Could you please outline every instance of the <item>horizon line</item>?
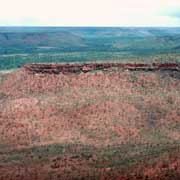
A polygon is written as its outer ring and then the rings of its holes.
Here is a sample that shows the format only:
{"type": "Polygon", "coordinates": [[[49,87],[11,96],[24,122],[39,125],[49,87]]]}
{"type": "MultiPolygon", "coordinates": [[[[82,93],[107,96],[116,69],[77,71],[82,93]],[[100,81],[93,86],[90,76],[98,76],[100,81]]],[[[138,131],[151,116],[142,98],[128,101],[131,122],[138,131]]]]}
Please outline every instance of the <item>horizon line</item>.
{"type": "Polygon", "coordinates": [[[83,25],[85,26],[75,25],[77,26],[73,25],[68,25],[64,26],[58,25],[59,26],[51,25],[0,25],[0,28],[6,27],[5,28],[11,27],[10,28],[12,27],[17,28],[15,27],[20,28],[27,28],[32,27],[37,28],[35,27],[40,28],[42,27],[47,28],[45,27],[50,28],[48,27],[53,28],[180,28],[180,26],[99,26],[89,25],[87,26],[83,25]]]}

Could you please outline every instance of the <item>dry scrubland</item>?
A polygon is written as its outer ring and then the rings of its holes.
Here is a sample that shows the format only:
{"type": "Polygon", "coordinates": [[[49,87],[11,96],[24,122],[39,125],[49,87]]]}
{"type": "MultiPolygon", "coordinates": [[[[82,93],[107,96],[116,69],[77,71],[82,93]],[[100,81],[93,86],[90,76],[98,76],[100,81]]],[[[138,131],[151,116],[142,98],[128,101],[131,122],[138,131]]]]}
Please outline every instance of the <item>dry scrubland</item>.
{"type": "Polygon", "coordinates": [[[0,74],[0,180],[39,179],[37,180],[58,179],[67,180],[72,179],[125,180],[129,179],[170,180],[180,179],[180,72],[164,71],[147,72],[143,71],[125,71],[112,68],[106,71],[101,70],[75,74],[28,74],[24,68],[21,69],[10,73],[0,74]]]}

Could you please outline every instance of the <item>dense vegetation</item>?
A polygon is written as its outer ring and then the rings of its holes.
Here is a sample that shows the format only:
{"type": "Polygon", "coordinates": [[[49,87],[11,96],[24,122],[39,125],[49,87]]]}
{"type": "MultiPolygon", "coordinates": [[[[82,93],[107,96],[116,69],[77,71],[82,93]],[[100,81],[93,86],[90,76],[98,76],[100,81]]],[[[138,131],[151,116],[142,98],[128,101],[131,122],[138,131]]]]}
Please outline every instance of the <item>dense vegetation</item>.
{"type": "Polygon", "coordinates": [[[84,27],[75,28],[69,27],[29,27],[0,27],[0,70],[17,68],[27,63],[38,62],[77,62],[107,60],[117,60],[142,61],[153,60],[160,61],[179,61],[180,59],[179,55],[180,49],[180,28],[100,28],[90,27],[92,28],[84,27]]]}

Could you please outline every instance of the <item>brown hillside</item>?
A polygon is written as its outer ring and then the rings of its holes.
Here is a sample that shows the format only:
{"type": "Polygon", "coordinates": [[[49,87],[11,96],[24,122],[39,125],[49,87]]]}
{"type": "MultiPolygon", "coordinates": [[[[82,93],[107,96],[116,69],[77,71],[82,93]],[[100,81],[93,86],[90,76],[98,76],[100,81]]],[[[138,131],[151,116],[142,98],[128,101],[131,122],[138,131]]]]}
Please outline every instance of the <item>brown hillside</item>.
{"type": "Polygon", "coordinates": [[[180,161],[179,157],[180,123],[180,73],[178,64],[166,63],[168,64],[91,64],[65,65],[37,64],[27,65],[21,69],[11,73],[0,75],[0,147],[2,147],[0,153],[0,179],[22,179],[78,179],[82,178],[91,179],[127,179],[128,177],[135,178],[142,172],[142,180],[145,176],[152,179],[158,176],[164,178],[171,171],[175,177],[180,171],[178,164],[180,161]],[[164,161],[166,162],[167,168],[162,168],[164,161]],[[24,173],[29,173],[25,178],[24,173]],[[129,168],[128,172],[124,170],[129,168]]]}

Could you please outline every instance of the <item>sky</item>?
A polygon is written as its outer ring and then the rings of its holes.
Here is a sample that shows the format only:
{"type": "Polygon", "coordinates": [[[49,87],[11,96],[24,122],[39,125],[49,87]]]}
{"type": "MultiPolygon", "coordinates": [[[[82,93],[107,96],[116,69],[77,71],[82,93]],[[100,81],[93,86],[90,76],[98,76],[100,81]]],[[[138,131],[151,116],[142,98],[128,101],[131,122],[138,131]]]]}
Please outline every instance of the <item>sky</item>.
{"type": "Polygon", "coordinates": [[[0,0],[0,26],[117,26],[143,26],[150,27],[154,26],[163,27],[180,27],[180,0],[0,0]]]}

